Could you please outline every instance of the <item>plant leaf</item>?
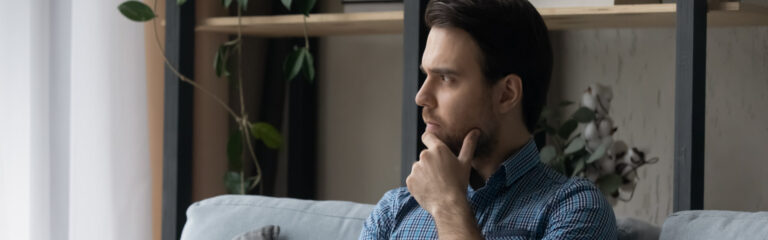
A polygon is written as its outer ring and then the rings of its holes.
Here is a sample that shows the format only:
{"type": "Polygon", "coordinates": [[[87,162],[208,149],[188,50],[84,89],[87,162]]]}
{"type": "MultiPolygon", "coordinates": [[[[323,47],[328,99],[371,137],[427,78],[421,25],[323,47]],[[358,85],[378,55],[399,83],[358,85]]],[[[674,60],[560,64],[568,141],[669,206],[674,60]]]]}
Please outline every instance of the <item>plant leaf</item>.
{"type": "Polygon", "coordinates": [[[255,139],[260,140],[268,147],[272,149],[276,149],[280,147],[282,143],[282,137],[276,128],[270,124],[265,122],[258,122],[251,124],[251,133],[255,139]]]}
{"type": "Polygon", "coordinates": [[[241,175],[239,172],[229,171],[225,174],[224,179],[224,183],[228,193],[231,194],[245,194],[244,189],[241,184],[241,175]]]}
{"type": "Polygon", "coordinates": [[[304,47],[305,52],[304,57],[305,76],[311,84],[313,82],[315,77],[315,73],[314,62],[312,54],[305,48],[304,47]]]}
{"type": "Polygon", "coordinates": [[[239,4],[242,9],[243,10],[247,10],[248,0],[237,0],[239,4]]]}
{"type": "Polygon", "coordinates": [[[604,195],[609,196],[618,190],[622,183],[622,177],[616,174],[608,174],[597,179],[596,182],[601,191],[604,195]]]}
{"type": "Polygon", "coordinates": [[[584,107],[580,107],[573,115],[573,119],[577,120],[578,122],[585,123],[592,121],[595,119],[595,115],[593,111],[588,108],[584,107]]]}
{"type": "Polygon", "coordinates": [[[214,60],[213,66],[215,71],[215,75],[220,78],[222,74],[223,58],[222,54],[223,48],[220,46],[217,51],[215,55],[214,60]]]}
{"type": "Polygon", "coordinates": [[[285,8],[290,11],[291,10],[292,0],[281,0],[282,3],[285,8]]]}
{"type": "Polygon", "coordinates": [[[555,157],[556,155],[556,151],[553,145],[548,145],[544,147],[541,150],[539,155],[542,162],[548,164],[550,164],[555,157]]]}
{"type": "Polygon", "coordinates": [[[309,14],[316,3],[316,0],[296,0],[298,1],[294,1],[295,7],[296,10],[300,12],[306,16],[309,16],[309,14]]]}
{"type": "Polygon", "coordinates": [[[127,18],[133,21],[144,22],[152,19],[156,17],[156,16],[151,8],[142,2],[138,1],[126,1],[118,6],[118,10],[127,18]]]}
{"type": "Polygon", "coordinates": [[[226,76],[230,76],[229,68],[228,63],[230,51],[234,48],[239,46],[239,39],[233,39],[235,40],[228,41],[220,45],[218,49],[214,58],[214,65],[215,73],[217,77],[226,76]]]}
{"type": "Polygon", "coordinates": [[[180,6],[184,4],[187,0],[177,0],[177,5],[180,6]]]}
{"type": "Polygon", "coordinates": [[[584,170],[585,165],[586,166],[584,158],[578,158],[573,164],[573,171],[571,175],[571,176],[575,176],[584,170]]]}
{"type": "Polygon", "coordinates": [[[242,152],[243,154],[242,134],[240,130],[236,130],[231,133],[227,145],[227,151],[229,170],[238,172],[242,170],[242,152]]]}
{"type": "Polygon", "coordinates": [[[566,148],[564,151],[565,154],[570,154],[578,151],[584,148],[585,142],[586,141],[582,138],[578,137],[576,138],[574,138],[566,148]]]}
{"type": "Polygon", "coordinates": [[[229,50],[232,48],[225,43],[220,46],[219,47],[215,56],[214,61],[214,65],[215,73],[217,77],[226,76],[230,76],[227,65],[228,61],[229,50]]]}
{"type": "Polygon", "coordinates": [[[564,139],[568,139],[569,137],[578,126],[578,122],[574,119],[570,119],[564,123],[563,124],[560,128],[558,133],[560,137],[564,139]]]}
{"type": "Polygon", "coordinates": [[[609,143],[607,142],[605,142],[598,146],[593,153],[592,153],[587,161],[587,163],[591,163],[603,158],[605,154],[608,147],[609,147],[609,143]]]}
{"type": "Polygon", "coordinates": [[[569,101],[564,101],[560,103],[559,106],[561,107],[565,107],[573,104],[575,102],[569,101]]]}
{"type": "Polygon", "coordinates": [[[232,0],[222,0],[222,3],[225,8],[229,8],[232,2],[232,0]]]}
{"type": "Polygon", "coordinates": [[[292,81],[298,74],[302,68],[304,61],[304,54],[307,52],[303,50],[305,48],[295,48],[293,52],[289,55],[284,64],[283,69],[288,81],[292,81]]]}

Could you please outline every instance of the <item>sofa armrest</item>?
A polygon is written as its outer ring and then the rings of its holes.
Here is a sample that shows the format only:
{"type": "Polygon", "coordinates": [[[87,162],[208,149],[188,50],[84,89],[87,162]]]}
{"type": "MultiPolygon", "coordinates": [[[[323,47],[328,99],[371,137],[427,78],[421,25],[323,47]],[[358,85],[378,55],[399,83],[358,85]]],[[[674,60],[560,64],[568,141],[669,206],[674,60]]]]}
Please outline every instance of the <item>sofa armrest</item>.
{"type": "Polygon", "coordinates": [[[699,240],[716,239],[741,239],[746,240],[755,239],[768,240],[768,212],[756,212],[752,213],[748,212],[721,211],[709,210],[699,210],[697,211],[684,211],[673,213],[665,222],[662,228],[660,240],[675,239],[695,239],[699,240]]]}
{"type": "Polygon", "coordinates": [[[203,200],[192,205],[187,210],[187,219],[181,236],[181,240],[214,239],[230,239],[242,233],[269,225],[276,225],[280,227],[280,239],[357,239],[362,227],[363,223],[373,209],[373,205],[339,201],[316,201],[246,195],[224,195],[203,200]]]}

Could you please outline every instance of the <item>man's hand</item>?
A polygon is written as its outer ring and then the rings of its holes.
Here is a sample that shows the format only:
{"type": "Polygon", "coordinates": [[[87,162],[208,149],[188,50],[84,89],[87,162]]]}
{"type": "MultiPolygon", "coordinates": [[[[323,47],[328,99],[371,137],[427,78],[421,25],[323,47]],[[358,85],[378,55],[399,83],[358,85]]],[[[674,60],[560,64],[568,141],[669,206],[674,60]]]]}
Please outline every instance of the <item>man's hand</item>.
{"type": "Polygon", "coordinates": [[[475,150],[477,140],[480,134],[479,130],[471,130],[465,137],[458,157],[453,155],[450,149],[432,133],[423,133],[422,140],[428,149],[421,152],[419,161],[415,162],[412,167],[411,173],[406,180],[407,188],[419,204],[425,210],[433,217],[438,233],[438,237],[442,239],[483,239],[482,235],[477,227],[475,219],[466,197],[466,193],[471,169],[471,163],[475,150]]]}
{"type": "Polygon", "coordinates": [[[420,153],[420,160],[414,163],[410,174],[406,180],[407,187],[409,191],[419,204],[423,208],[434,217],[446,210],[452,211],[460,207],[467,207],[466,192],[469,180],[472,158],[474,154],[477,140],[479,135],[479,130],[472,130],[465,137],[458,157],[453,155],[450,149],[432,133],[423,133],[422,142],[428,147],[420,153]]]}

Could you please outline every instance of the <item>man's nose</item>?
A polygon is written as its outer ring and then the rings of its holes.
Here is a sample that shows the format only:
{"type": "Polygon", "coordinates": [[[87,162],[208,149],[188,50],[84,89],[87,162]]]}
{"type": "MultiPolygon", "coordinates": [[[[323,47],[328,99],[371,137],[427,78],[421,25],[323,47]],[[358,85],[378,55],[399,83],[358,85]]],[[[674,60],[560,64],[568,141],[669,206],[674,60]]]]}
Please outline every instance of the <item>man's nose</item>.
{"type": "Polygon", "coordinates": [[[431,85],[429,80],[427,79],[422,85],[415,97],[415,102],[418,106],[434,108],[435,104],[434,95],[433,96],[431,85]]]}

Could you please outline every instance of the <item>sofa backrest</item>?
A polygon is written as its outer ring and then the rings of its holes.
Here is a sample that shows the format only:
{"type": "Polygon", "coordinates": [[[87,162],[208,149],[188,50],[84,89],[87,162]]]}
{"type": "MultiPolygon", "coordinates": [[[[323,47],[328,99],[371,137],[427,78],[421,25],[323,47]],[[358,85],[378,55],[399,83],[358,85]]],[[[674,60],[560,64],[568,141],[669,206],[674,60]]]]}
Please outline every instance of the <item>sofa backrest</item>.
{"type": "Polygon", "coordinates": [[[666,219],[663,225],[660,240],[683,239],[691,239],[702,240],[715,239],[719,240],[724,239],[757,240],[755,239],[768,240],[768,212],[738,212],[730,211],[701,210],[697,211],[683,211],[674,213],[666,219]]]}
{"type": "Polygon", "coordinates": [[[340,201],[315,201],[247,195],[223,195],[198,202],[189,207],[187,211],[187,221],[184,227],[181,238],[183,240],[206,240],[217,239],[228,240],[243,233],[261,228],[270,225],[276,225],[280,227],[280,239],[357,239],[362,227],[363,223],[373,209],[374,205],[340,201]]]}

